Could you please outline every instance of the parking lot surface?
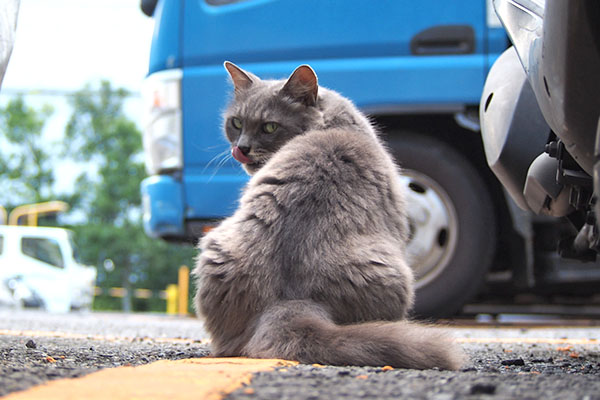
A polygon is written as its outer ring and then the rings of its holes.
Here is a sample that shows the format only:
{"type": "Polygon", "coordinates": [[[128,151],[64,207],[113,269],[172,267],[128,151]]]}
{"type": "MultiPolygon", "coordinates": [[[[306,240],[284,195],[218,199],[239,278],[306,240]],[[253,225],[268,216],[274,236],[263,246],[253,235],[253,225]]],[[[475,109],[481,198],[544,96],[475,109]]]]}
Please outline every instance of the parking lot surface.
{"type": "MultiPolygon", "coordinates": [[[[209,341],[200,321],[194,318],[169,317],[160,315],[104,313],[51,315],[38,312],[1,311],[0,320],[0,395],[10,398],[33,398],[41,390],[41,397],[52,393],[52,398],[74,398],[79,379],[101,379],[100,389],[88,394],[91,398],[134,398],[141,393],[123,391],[127,379],[138,380],[160,367],[162,372],[153,381],[168,392],[154,391],[154,398],[184,398],[197,389],[184,383],[210,388],[211,398],[242,399],[308,399],[331,398],[360,399],[410,398],[419,399],[450,399],[491,397],[495,399],[527,398],[536,399],[600,399],[600,328],[595,321],[580,322],[551,320],[549,325],[540,319],[514,318],[512,323],[499,324],[471,321],[449,322],[447,326],[467,353],[467,361],[461,370],[453,372],[433,370],[420,371],[373,367],[336,367],[313,365],[274,364],[267,366],[256,360],[242,360],[247,371],[238,378],[231,376],[236,360],[209,358],[209,341]],[[199,378],[207,373],[204,368],[212,368],[220,376],[233,378],[225,383],[216,379],[201,382],[199,378]],[[110,378],[105,378],[96,371],[112,368],[110,378]],[[172,381],[177,370],[181,379],[172,381]],[[184,370],[188,371],[187,379],[181,378],[184,370]]],[[[83,387],[94,387],[87,380],[83,387]]],[[[141,390],[148,385],[136,385],[141,390]]]]}

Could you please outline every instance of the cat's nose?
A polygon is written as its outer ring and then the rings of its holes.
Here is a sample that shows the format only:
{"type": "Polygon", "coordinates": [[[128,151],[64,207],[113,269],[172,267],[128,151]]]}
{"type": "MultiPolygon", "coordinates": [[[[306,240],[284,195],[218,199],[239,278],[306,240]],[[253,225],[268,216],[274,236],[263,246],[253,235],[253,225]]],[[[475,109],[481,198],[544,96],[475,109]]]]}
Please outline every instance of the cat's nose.
{"type": "Polygon", "coordinates": [[[237,146],[242,153],[243,155],[247,156],[250,151],[250,146],[242,146],[239,145],[237,146]]]}

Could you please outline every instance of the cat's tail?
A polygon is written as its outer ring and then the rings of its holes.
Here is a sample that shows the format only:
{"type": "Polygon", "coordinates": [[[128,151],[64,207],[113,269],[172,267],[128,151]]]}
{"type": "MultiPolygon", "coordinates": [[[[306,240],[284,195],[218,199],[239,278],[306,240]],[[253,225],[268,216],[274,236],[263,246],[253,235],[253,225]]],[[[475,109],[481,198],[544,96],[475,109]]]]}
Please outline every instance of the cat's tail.
{"type": "Polygon", "coordinates": [[[259,319],[253,336],[244,349],[245,356],[260,358],[281,358],[295,360],[305,363],[315,363],[332,365],[379,366],[390,366],[398,368],[427,369],[436,367],[448,370],[456,370],[462,365],[464,358],[462,350],[447,336],[440,330],[430,326],[405,321],[389,322],[372,322],[348,325],[337,325],[333,323],[325,310],[313,301],[285,301],[268,309],[259,319]]]}

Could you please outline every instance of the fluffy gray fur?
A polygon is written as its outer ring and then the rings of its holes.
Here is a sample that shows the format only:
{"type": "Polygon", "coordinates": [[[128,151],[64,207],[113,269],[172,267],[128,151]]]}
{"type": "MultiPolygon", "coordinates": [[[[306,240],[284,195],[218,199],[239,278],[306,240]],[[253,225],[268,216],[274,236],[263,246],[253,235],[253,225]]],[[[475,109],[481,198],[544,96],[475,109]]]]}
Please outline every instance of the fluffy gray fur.
{"type": "Polygon", "coordinates": [[[230,63],[225,63],[235,87],[235,94],[224,115],[224,130],[233,147],[244,147],[248,160],[243,166],[252,176],[243,193],[238,210],[202,239],[194,273],[197,278],[196,310],[204,317],[215,355],[294,359],[304,363],[385,366],[422,369],[430,368],[457,369],[462,361],[462,352],[439,329],[407,321],[406,316],[413,303],[413,275],[406,261],[405,246],[408,230],[404,204],[396,166],[367,119],[351,102],[335,92],[318,86],[316,76],[309,66],[298,67],[288,80],[262,80],[230,63]],[[263,126],[266,122],[277,123],[276,132],[266,133],[263,126]],[[231,121],[234,117],[241,123],[236,125],[231,121]]]}

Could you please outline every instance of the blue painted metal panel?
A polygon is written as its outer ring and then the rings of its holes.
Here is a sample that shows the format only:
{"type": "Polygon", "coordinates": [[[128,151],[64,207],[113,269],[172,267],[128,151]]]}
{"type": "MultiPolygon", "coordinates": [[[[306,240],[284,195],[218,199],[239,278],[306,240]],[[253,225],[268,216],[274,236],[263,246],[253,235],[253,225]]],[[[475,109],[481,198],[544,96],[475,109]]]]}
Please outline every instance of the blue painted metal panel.
{"type": "Polygon", "coordinates": [[[193,219],[198,219],[199,215],[203,219],[221,218],[233,214],[237,206],[241,191],[248,179],[248,177],[241,168],[236,168],[236,171],[232,173],[224,173],[220,171],[216,174],[199,173],[189,172],[184,175],[183,185],[185,185],[186,218],[193,219]]]}
{"type": "MultiPolygon", "coordinates": [[[[282,78],[288,76],[300,63],[309,63],[317,72],[321,85],[332,88],[353,100],[360,107],[372,110],[379,108],[437,105],[474,104],[478,103],[485,76],[487,58],[482,55],[470,55],[459,57],[410,57],[318,60],[300,60],[289,62],[267,63],[247,63],[239,65],[264,78],[282,78]]],[[[183,82],[183,104],[184,164],[186,168],[218,163],[221,158],[220,154],[230,149],[221,132],[221,110],[225,107],[230,88],[224,69],[220,66],[185,68],[183,82]]]]}
{"type": "Polygon", "coordinates": [[[222,64],[223,60],[235,57],[234,62],[272,62],[281,60],[405,56],[410,54],[409,41],[415,34],[432,26],[458,24],[471,26],[475,30],[476,38],[475,52],[480,53],[484,51],[485,1],[481,0],[410,0],[379,1],[365,0],[251,0],[224,6],[210,6],[203,0],[189,0],[186,4],[183,41],[184,61],[186,65],[222,64]]]}
{"type": "Polygon", "coordinates": [[[141,191],[144,209],[144,228],[148,235],[157,237],[170,236],[183,236],[184,232],[184,214],[183,188],[180,182],[167,175],[150,176],[143,180],[141,186],[141,191]]]}
{"type": "Polygon", "coordinates": [[[151,73],[165,69],[177,68],[181,67],[182,59],[181,54],[180,37],[183,32],[181,20],[181,15],[183,11],[183,4],[184,0],[159,0],[154,15],[155,23],[151,46],[149,69],[149,73],[151,73]]]}

